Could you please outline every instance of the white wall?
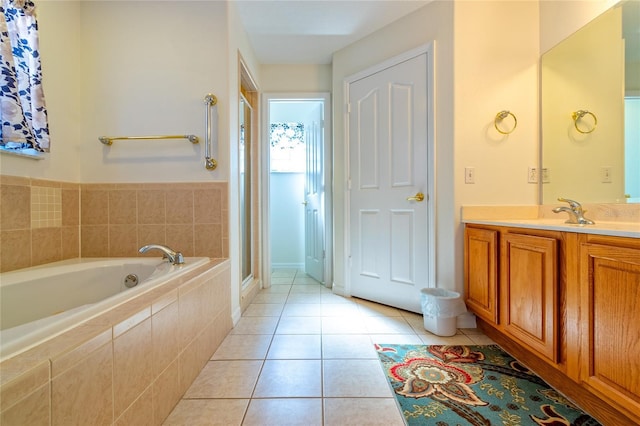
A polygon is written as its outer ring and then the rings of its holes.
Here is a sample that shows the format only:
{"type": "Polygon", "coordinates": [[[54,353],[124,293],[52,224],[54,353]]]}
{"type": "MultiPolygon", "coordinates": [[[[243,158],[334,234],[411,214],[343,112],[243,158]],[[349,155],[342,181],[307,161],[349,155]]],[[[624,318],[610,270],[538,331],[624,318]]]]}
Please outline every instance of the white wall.
{"type": "Polygon", "coordinates": [[[40,1],[38,5],[45,96],[51,120],[51,152],[49,159],[39,162],[2,156],[2,173],[83,182],[165,182],[227,180],[229,172],[228,144],[221,143],[217,155],[222,159],[216,172],[207,171],[203,165],[204,143],[193,145],[186,140],[148,141],[117,141],[109,148],[97,141],[99,136],[117,136],[194,134],[204,141],[204,96],[211,91],[219,100],[219,121],[218,136],[222,142],[228,138],[228,91],[226,2],[174,1],[152,2],[70,1],[40,1]]]}
{"type": "MultiPolygon", "coordinates": [[[[480,1],[476,2],[457,2],[455,10],[455,162],[454,175],[457,205],[472,204],[478,205],[487,204],[536,204],[538,200],[537,186],[527,182],[528,166],[536,167],[538,163],[538,79],[537,72],[539,56],[538,44],[537,3],[533,2],[480,1]],[[510,135],[503,135],[496,130],[494,123],[495,115],[502,110],[510,110],[518,119],[517,127],[510,135]],[[465,184],[464,167],[475,167],[475,184],[465,184]]],[[[512,129],[514,122],[511,116],[498,125],[503,129],[512,129]]]]}
{"type": "Polygon", "coordinates": [[[307,92],[314,93],[331,91],[332,80],[331,65],[261,65],[261,80],[263,92],[307,92]]]}
{"type": "Polygon", "coordinates": [[[220,59],[226,57],[227,45],[226,2],[119,2],[98,1],[83,3],[82,26],[82,52],[83,58],[81,138],[80,145],[82,182],[120,182],[226,180],[229,174],[228,149],[229,115],[228,70],[220,59]],[[218,137],[221,142],[218,149],[218,169],[210,172],[204,168],[205,108],[203,100],[208,92],[218,97],[218,137]],[[194,134],[200,137],[202,143],[194,145],[184,139],[163,141],[116,141],[109,148],[96,141],[99,135],[168,135],[194,134]]]}
{"type": "Polygon", "coordinates": [[[539,0],[540,17],[539,21],[540,29],[540,51],[544,53],[571,34],[573,33],[600,14],[620,1],[618,0],[574,0],[570,1],[562,0],[539,0]]]}
{"type": "Polygon", "coordinates": [[[304,173],[272,173],[270,175],[270,196],[271,266],[275,268],[282,267],[304,267],[305,257],[304,211],[302,203],[305,199],[304,190],[304,173]]]}
{"type": "MultiPolygon", "coordinates": [[[[446,219],[453,221],[455,247],[446,254],[452,258],[449,269],[438,271],[438,275],[445,275],[447,284],[462,292],[463,282],[463,227],[460,223],[460,208],[465,205],[533,205],[538,203],[538,186],[527,182],[527,167],[537,167],[539,162],[538,101],[538,6],[536,2],[479,1],[475,2],[458,1],[455,8],[455,70],[454,119],[455,147],[452,179],[455,183],[455,204],[446,219]],[[517,117],[518,125],[510,135],[499,134],[494,125],[495,115],[502,110],[509,110],[517,117]],[[464,184],[465,167],[473,167],[475,171],[475,184],[464,184]]],[[[503,129],[511,129],[514,123],[511,116],[499,124],[503,129]]],[[[438,164],[439,168],[449,168],[451,164],[438,164]]]]}

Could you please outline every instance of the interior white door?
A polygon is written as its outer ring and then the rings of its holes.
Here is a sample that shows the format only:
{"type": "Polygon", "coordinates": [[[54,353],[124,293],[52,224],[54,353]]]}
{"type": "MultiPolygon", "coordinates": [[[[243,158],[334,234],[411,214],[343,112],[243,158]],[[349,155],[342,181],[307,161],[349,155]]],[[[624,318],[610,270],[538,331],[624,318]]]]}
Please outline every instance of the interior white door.
{"type": "Polygon", "coordinates": [[[324,129],[322,116],[324,108],[322,104],[318,104],[318,108],[314,113],[314,118],[305,124],[306,160],[305,193],[305,272],[319,282],[324,283],[325,259],[324,222],[323,191],[324,161],[324,129]]]}
{"type": "Polygon", "coordinates": [[[350,293],[354,296],[415,312],[421,312],[420,289],[429,287],[428,239],[432,237],[429,233],[428,184],[428,113],[427,54],[423,53],[350,83],[348,87],[349,185],[350,293]]]}

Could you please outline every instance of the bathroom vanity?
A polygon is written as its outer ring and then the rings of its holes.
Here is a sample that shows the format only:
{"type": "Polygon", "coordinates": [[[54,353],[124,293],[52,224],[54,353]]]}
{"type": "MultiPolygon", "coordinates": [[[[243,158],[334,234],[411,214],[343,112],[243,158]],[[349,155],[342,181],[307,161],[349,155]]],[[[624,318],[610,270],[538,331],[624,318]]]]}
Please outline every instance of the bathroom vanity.
{"type": "Polygon", "coordinates": [[[464,264],[466,305],[477,317],[478,327],[509,352],[548,382],[606,425],[640,424],[640,221],[627,223],[596,221],[595,225],[582,226],[564,224],[564,218],[559,218],[509,220],[465,219],[464,264]]]}

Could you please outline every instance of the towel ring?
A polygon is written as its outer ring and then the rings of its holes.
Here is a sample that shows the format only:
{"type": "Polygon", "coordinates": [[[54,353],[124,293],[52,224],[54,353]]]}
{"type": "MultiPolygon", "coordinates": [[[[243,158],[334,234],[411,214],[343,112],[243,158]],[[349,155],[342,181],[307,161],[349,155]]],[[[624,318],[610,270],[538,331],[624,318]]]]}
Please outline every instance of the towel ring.
{"type": "Polygon", "coordinates": [[[513,132],[517,126],[517,119],[515,115],[511,112],[506,110],[503,110],[496,114],[495,118],[494,119],[494,125],[496,129],[499,133],[507,135],[513,132]],[[510,131],[504,131],[500,129],[498,125],[498,121],[501,121],[508,117],[509,116],[513,117],[514,122],[513,127],[510,131]]]}
{"type": "Polygon", "coordinates": [[[598,121],[596,116],[591,112],[587,110],[579,110],[572,113],[572,117],[574,121],[574,125],[577,131],[583,134],[587,134],[592,133],[595,129],[597,125],[598,121]],[[579,128],[578,124],[578,120],[582,119],[586,115],[591,115],[594,121],[593,126],[590,130],[583,130],[579,128]]]}

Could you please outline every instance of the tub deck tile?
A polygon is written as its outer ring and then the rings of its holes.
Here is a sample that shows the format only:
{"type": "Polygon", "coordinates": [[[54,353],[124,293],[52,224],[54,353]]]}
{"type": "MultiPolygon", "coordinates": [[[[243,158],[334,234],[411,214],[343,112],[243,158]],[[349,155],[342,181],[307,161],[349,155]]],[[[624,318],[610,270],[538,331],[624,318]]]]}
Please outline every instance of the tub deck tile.
{"type": "Polygon", "coordinates": [[[106,329],[102,326],[92,326],[87,324],[82,324],[67,333],[77,341],[78,345],[70,345],[66,351],[50,356],[51,362],[51,378],[55,377],[74,366],[83,359],[102,346],[111,342],[112,336],[112,331],[110,327],[106,329]]]}
{"type": "Polygon", "coordinates": [[[4,361],[0,365],[0,411],[4,412],[40,387],[48,384],[50,376],[50,364],[49,360],[26,357],[17,357],[4,361]]]}

